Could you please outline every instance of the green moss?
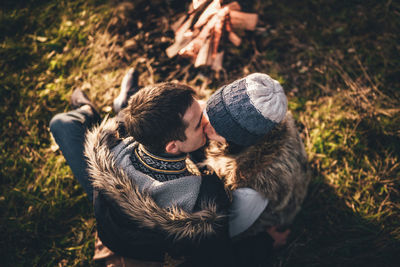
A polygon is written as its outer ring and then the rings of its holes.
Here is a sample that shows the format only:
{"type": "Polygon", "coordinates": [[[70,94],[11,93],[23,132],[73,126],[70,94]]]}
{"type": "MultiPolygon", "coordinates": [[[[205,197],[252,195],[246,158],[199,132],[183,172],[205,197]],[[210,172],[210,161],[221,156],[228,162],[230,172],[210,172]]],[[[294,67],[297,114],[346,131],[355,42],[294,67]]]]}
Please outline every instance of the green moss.
{"type": "Polygon", "coordinates": [[[163,31],[163,25],[177,15],[170,1],[159,1],[155,4],[145,1],[135,1],[130,5],[118,5],[113,1],[82,1],[51,0],[47,1],[8,1],[0,11],[0,114],[1,118],[0,145],[0,253],[4,266],[96,266],[91,259],[93,253],[95,225],[92,208],[60,152],[56,150],[48,130],[48,124],[52,116],[69,109],[68,103],[70,94],[75,87],[82,87],[101,109],[110,107],[125,72],[129,67],[136,67],[141,73],[140,81],[144,86],[154,81],[176,80],[191,83],[198,89],[205,83],[214,89],[249,72],[266,72],[282,83],[289,98],[289,107],[297,121],[314,175],[303,209],[294,222],[288,246],[277,252],[272,266],[396,266],[400,239],[399,189],[400,165],[399,67],[400,59],[398,45],[400,20],[397,11],[400,5],[395,1],[288,1],[254,1],[254,10],[260,15],[260,25],[266,30],[255,33],[243,33],[242,45],[238,47],[226,43],[224,63],[226,72],[217,74],[205,68],[195,69],[184,59],[166,57],[164,50],[170,43],[162,38],[171,34],[163,31]],[[129,51],[122,46],[127,39],[134,39],[137,47],[129,51]],[[201,76],[201,83],[195,80],[201,76]]]}

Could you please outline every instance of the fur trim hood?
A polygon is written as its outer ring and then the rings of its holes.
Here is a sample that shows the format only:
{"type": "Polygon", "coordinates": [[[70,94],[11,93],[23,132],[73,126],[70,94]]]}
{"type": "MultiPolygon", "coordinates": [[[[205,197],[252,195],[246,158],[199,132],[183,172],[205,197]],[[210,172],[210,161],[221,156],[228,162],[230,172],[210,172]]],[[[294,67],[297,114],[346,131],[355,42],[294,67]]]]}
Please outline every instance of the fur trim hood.
{"type": "Polygon", "coordinates": [[[85,154],[88,159],[88,170],[91,177],[94,189],[101,193],[119,209],[130,219],[145,229],[155,229],[163,231],[168,236],[175,240],[188,239],[199,240],[203,238],[215,235],[217,228],[221,227],[226,216],[217,213],[217,208],[215,203],[202,203],[202,210],[198,212],[190,212],[174,205],[164,208],[160,207],[150,195],[147,190],[140,190],[134,179],[128,176],[127,172],[117,166],[114,153],[111,150],[122,140],[118,135],[118,123],[115,118],[111,119],[106,118],[101,125],[87,133],[85,147],[85,154]]]}
{"type": "Polygon", "coordinates": [[[298,205],[298,210],[307,192],[307,188],[310,178],[306,153],[293,119],[291,114],[287,113],[286,117],[282,123],[262,140],[256,144],[249,147],[237,154],[231,154],[227,153],[227,145],[215,142],[211,142],[210,146],[206,151],[207,158],[206,163],[214,169],[219,177],[223,177],[225,185],[231,190],[247,187],[251,188],[259,192],[269,200],[268,208],[274,212],[278,212],[286,209],[288,205],[298,205]]]}

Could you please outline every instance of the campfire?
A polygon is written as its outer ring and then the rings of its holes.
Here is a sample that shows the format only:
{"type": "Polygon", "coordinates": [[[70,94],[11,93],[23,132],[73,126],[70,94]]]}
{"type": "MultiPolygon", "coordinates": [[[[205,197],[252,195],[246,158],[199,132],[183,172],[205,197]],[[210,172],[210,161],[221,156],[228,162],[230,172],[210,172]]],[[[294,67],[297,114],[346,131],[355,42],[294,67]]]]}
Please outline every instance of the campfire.
{"type": "Polygon", "coordinates": [[[222,69],[222,65],[224,53],[223,48],[220,48],[221,40],[225,40],[225,37],[236,46],[240,45],[242,41],[239,32],[246,30],[254,31],[258,20],[258,14],[241,12],[241,7],[237,1],[222,5],[221,0],[193,0],[189,8],[189,11],[177,20],[171,27],[175,34],[175,43],[166,49],[167,56],[171,58],[177,55],[191,59],[195,67],[206,65],[217,71],[222,69]]]}

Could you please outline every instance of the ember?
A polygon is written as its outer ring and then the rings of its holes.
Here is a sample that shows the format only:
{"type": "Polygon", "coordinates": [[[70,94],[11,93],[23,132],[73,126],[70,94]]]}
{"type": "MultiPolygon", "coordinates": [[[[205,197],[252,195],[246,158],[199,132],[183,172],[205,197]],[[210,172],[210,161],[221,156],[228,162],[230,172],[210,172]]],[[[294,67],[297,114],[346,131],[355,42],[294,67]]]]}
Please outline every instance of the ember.
{"type": "Polygon", "coordinates": [[[188,12],[174,23],[171,27],[175,34],[175,43],[166,49],[166,53],[170,58],[176,55],[191,58],[195,67],[206,65],[217,71],[222,69],[222,64],[224,51],[218,49],[222,37],[226,34],[228,38],[235,46],[239,46],[242,40],[234,30],[254,30],[258,20],[258,15],[253,13],[248,13],[242,12],[239,3],[235,1],[225,5],[221,5],[222,0],[193,0],[188,12]]]}

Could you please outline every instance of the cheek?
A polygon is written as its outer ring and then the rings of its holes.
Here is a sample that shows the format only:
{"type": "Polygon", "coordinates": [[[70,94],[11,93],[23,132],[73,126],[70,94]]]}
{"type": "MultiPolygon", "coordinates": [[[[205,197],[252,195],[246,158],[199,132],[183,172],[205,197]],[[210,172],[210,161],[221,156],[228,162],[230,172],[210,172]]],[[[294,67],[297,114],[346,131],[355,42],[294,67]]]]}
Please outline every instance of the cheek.
{"type": "Polygon", "coordinates": [[[187,137],[187,139],[186,140],[188,145],[192,146],[196,146],[201,143],[202,143],[204,138],[204,134],[202,130],[197,130],[199,131],[192,131],[186,135],[187,137]]]}
{"type": "Polygon", "coordinates": [[[193,143],[203,144],[206,138],[205,137],[205,132],[204,134],[203,130],[200,130],[198,131],[192,136],[195,137],[195,140],[193,140],[193,143]]]}
{"type": "Polygon", "coordinates": [[[193,140],[194,142],[199,143],[203,141],[203,138],[204,134],[201,130],[200,132],[196,132],[196,134],[194,136],[196,140],[193,140]]]}
{"type": "Polygon", "coordinates": [[[205,134],[207,135],[209,139],[213,139],[215,135],[216,132],[215,131],[213,127],[209,124],[207,124],[204,130],[205,134]]]}

